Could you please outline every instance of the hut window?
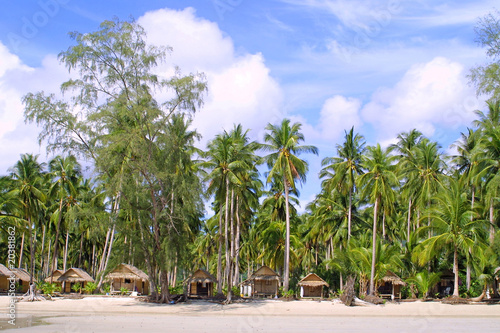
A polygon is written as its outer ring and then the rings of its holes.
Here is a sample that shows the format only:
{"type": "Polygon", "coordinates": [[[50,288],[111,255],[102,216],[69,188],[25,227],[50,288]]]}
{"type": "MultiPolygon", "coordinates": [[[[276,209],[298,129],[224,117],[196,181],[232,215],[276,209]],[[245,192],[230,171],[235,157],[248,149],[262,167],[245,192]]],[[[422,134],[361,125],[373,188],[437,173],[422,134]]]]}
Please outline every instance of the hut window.
{"type": "Polygon", "coordinates": [[[131,283],[131,279],[125,279],[124,283],[128,284],[131,283]]]}
{"type": "Polygon", "coordinates": [[[202,288],[206,288],[207,286],[205,280],[202,284],[202,288]]]}

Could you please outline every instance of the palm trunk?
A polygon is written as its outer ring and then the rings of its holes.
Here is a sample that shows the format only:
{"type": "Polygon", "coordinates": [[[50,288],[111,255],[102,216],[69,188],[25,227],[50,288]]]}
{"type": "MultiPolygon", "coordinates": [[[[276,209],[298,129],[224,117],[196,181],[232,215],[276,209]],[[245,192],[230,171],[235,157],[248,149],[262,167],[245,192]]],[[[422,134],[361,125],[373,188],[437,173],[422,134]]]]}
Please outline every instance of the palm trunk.
{"type": "Polygon", "coordinates": [[[239,282],[239,263],[240,241],[240,227],[241,223],[239,215],[239,198],[237,195],[236,202],[236,216],[237,222],[236,229],[236,233],[234,241],[235,245],[234,262],[234,282],[237,283],[239,282]]]}
{"type": "Polygon", "coordinates": [[[383,237],[384,241],[386,238],[386,228],[385,224],[386,214],[384,210],[383,212],[382,227],[383,237]]]}
{"type": "Polygon", "coordinates": [[[458,250],[456,244],[454,247],[454,262],[453,266],[454,276],[454,289],[453,296],[459,297],[459,284],[458,265],[458,250]]]}
{"type": "Polygon", "coordinates": [[[352,187],[350,187],[349,192],[349,199],[348,216],[348,240],[349,240],[351,235],[352,211],[352,187]]]}
{"type": "Polygon", "coordinates": [[[226,177],[226,197],[225,218],[224,234],[225,236],[225,251],[226,265],[225,267],[224,280],[227,287],[227,280],[230,261],[229,238],[228,236],[229,232],[229,179],[230,178],[226,177]]]}
{"type": "Polygon", "coordinates": [[[68,250],[69,235],[69,231],[67,231],[66,234],[65,248],[64,255],[63,265],[63,269],[64,273],[66,271],[68,250]]]}
{"type": "Polygon", "coordinates": [[[222,249],[223,245],[222,224],[222,207],[223,207],[222,203],[220,203],[219,216],[219,231],[218,229],[219,237],[218,257],[217,268],[217,294],[220,295],[222,294],[222,249]]]}
{"type": "Polygon", "coordinates": [[[32,227],[32,223],[30,218],[28,218],[29,229],[30,247],[30,285],[33,285],[34,265],[35,255],[34,244],[34,240],[32,227]]]}
{"type": "Polygon", "coordinates": [[[19,263],[18,267],[21,268],[22,268],[23,253],[24,245],[24,239],[25,233],[23,232],[21,241],[20,254],[19,259],[19,263]]]}
{"type": "Polygon", "coordinates": [[[46,229],[44,224],[42,227],[42,243],[41,248],[40,265],[40,269],[43,275],[44,268],[43,266],[44,264],[44,249],[45,235],[46,229]]]}
{"type": "MultiPolygon", "coordinates": [[[[467,261],[466,280],[467,291],[469,291],[471,286],[471,272],[470,259],[468,256],[467,261]]],[[[474,208],[475,196],[474,186],[472,186],[472,191],[471,206],[471,210],[475,209],[474,208]]],[[[471,222],[474,220],[473,215],[471,215],[471,222]]],[[[469,250],[469,254],[471,254],[471,250],[469,250]]]]}
{"type": "Polygon", "coordinates": [[[373,226],[372,247],[372,261],[371,265],[370,284],[370,295],[374,295],[375,293],[375,276],[376,254],[376,243],[377,221],[377,215],[378,203],[379,199],[377,195],[375,202],[373,218],[373,226]]]}
{"type": "MultiPolygon", "coordinates": [[[[51,260],[51,240],[49,237],[48,252],[46,264],[46,275],[48,275],[52,273],[52,272],[49,273],[50,266],[51,260]]],[[[50,283],[52,283],[52,276],[51,279],[50,283]]]]}
{"type": "Polygon", "coordinates": [[[495,232],[494,210],[493,205],[493,200],[491,200],[490,203],[490,233],[489,238],[491,246],[494,242],[495,232]]]}
{"type": "Polygon", "coordinates": [[[98,274],[103,270],[104,262],[108,245],[111,229],[112,228],[108,228],[108,230],[106,236],[105,244],[103,250],[101,259],[99,267],[97,271],[97,275],[98,274]]]}
{"type": "Polygon", "coordinates": [[[286,238],[285,247],[284,270],[284,275],[283,288],[286,293],[289,289],[289,274],[290,266],[289,268],[290,250],[290,224],[289,201],[289,185],[285,176],[283,179],[284,183],[285,193],[286,217],[286,238]]]}
{"type": "Polygon", "coordinates": [[[411,212],[412,200],[410,197],[409,201],[408,210],[407,228],[407,241],[409,244],[410,240],[411,224],[411,212]]]}
{"type": "Polygon", "coordinates": [[[59,208],[59,213],[58,220],[56,228],[55,242],[54,246],[53,259],[51,272],[52,272],[57,269],[58,262],[58,258],[59,244],[58,240],[60,232],[60,227],[62,219],[62,210],[63,198],[60,199],[59,208]]]}
{"type": "Polygon", "coordinates": [[[81,267],[81,261],[83,250],[83,244],[84,234],[82,231],[80,245],[80,249],[78,263],[78,267],[81,267]]]}

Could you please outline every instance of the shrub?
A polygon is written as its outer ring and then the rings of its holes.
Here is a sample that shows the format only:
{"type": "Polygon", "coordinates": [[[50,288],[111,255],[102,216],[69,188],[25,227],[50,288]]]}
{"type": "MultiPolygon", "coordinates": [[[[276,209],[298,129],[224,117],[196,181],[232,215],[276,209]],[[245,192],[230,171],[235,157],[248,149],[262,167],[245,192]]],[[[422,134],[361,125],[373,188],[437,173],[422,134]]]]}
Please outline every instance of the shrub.
{"type": "Polygon", "coordinates": [[[86,293],[91,294],[97,289],[97,284],[94,282],[88,282],[83,289],[86,293]]]}
{"type": "Polygon", "coordinates": [[[38,288],[41,289],[43,294],[45,294],[49,295],[59,291],[61,291],[61,287],[59,286],[55,283],[51,283],[45,282],[47,283],[42,283],[38,285],[38,288]]]}
{"type": "Polygon", "coordinates": [[[82,289],[82,288],[81,284],[77,282],[78,283],[72,284],[74,285],[70,288],[75,292],[81,293],[82,289]]]}
{"type": "Polygon", "coordinates": [[[120,290],[120,294],[123,295],[124,295],[130,291],[126,288],[125,287],[121,287],[120,290]]]}

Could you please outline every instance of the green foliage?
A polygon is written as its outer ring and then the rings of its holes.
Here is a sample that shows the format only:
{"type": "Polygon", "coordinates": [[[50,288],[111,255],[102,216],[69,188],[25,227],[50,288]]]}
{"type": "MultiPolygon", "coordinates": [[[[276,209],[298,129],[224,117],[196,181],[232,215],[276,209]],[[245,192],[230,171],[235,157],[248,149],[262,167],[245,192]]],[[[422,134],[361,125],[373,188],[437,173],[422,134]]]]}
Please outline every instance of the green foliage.
{"type": "Polygon", "coordinates": [[[107,283],[105,284],[103,284],[101,288],[102,290],[105,294],[109,294],[111,290],[111,285],[107,283]]]}
{"type": "Polygon", "coordinates": [[[84,288],[83,287],[83,291],[89,294],[92,294],[97,288],[97,283],[93,282],[87,282],[84,288]]]}
{"type": "Polygon", "coordinates": [[[121,287],[120,290],[120,294],[123,295],[127,294],[129,291],[129,289],[125,287],[121,287]]]}
{"type": "Polygon", "coordinates": [[[82,285],[78,282],[76,283],[74,283],[71,287],[71,289],[75,292],[81,293],[82,291],[82,285]]]}
{"type": "Polygon", "coordinates": [[[55,283],[43,282],[36,286],[41,290],[43,294],[47,294],[51,295],[55,293],[55,292],[59,292],[61,291],[61,287],[55,283]]]}
{"type": "Polygon", "coordinates": [[[437,273],[433,272],[430,273],[426,270],[420,272],[414,276],[406,279],[406,282],[411,284],[412,283],[416,285],[419,293],[420,297],[424,299],[428,297],[431,290],[440,280],[441,273],[437,273]]]}

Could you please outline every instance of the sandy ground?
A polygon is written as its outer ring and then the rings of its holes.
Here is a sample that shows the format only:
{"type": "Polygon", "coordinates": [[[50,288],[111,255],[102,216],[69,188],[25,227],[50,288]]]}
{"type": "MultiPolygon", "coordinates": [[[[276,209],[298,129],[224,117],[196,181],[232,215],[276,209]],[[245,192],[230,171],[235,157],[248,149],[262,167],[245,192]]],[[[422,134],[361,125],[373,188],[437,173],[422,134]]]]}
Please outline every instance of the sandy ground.
{"type": "MultiPolygon", "coordinates": [[[[189,304],[161,305],[140,302],[133,298],[122,298],[88,297],[80,300],[60,300],[29,303],[17,303],[16,311],[17,319],[15,332],[192,332],[279,332],[283,331],[292,332],[442,332],[500,332],[500,305],[448,305],[437,302],[388,303],[382,306],[348,307],[328,301],[298,301],[286,302],[274,300],[267,300],[233,304],[226,306],[200,301],[193,301],[189,304]]],[[[0,330],[14,328],[6,321],[7,307],[10,300],[6,297],[0,297],[0,330]]]]}

